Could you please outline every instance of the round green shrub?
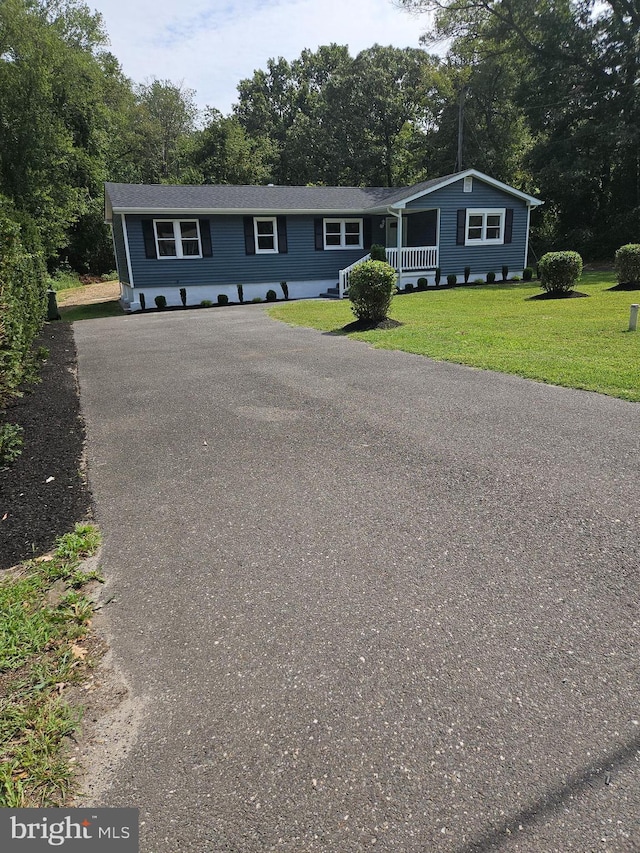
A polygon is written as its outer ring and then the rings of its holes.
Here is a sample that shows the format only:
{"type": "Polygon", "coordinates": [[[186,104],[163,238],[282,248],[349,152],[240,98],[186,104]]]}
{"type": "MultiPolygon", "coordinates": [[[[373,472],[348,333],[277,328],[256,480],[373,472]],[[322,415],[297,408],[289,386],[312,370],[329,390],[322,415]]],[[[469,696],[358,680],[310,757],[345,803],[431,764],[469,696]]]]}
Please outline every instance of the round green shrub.
{"type": "Polygon", "coordinates": [[[619,284],[640,284],[640,244],[626,244],[617,250],[615,256],[615,268],[619,284]]]}
{"type": "Polygon", "coordinates": [[[526,267],[523,271],[522,278],[523,281],[531,281],[533,277],[534,270],[530,267],[526,267]]]}
{"type": "Polygon", "coordinates": [[[218,305],[224,306],[228,304],[229,300],[229,299],[228,295],[222,293],[217,295],[217,301],[218,305]]]}
{"type": "Polygon", "coordinates": [[[427,278],[423,277],[417,279],[417,289],[420,291],[425,290],[428,286],[428,282],[427,278]]]}
{"type": "Polygon", "coordinates": [[[397,290],[397,271],[386,262],[370,260],[355,267],[351,273],[348,293],[352,311],[359,320],[375,323],[386,319],[392,299],[397,290]]]}
{"type": "Polygon", "coordinates": [[[372,244],[370,251],[371,260],[386,262],[387,260],[385,247],[379,244],[372,244]]]}
{"type": "Polygon", "coordinates": [[[272,289],[269,289],[266,294],[266,302],[276,302],[277,300],[277,296],[276,292],[272,289]]]}
{"type": "Polygon", "coordinates": [[[201,307],[206,307],[204,308],[210,307],[214,304],[213,303],[210,299],[205,299],[200,302],[201,307]]]}
{"type": "Polygon", "coordinates": [[[406,293],[408,293],[413,292],[414,288],[414,285],[410,282],[406,284],[404,289],[406,293]]]}
{"type": "Polygon", "coordinates": [[[583,265],[581,256],[577,252],[572,251],[548,252],[541,258],[539,266],[541,287],[549,293],[565,293],[573,289],[581,275],[583,265]]]}
{"type": "Polygon", "coordinates": [[[477,278],[472,282],[476,285],[481,285],[485,283],[484,279],[480,278],[477,278]]]}
{"type": "Polygon", "coordinates": [[[457,284],[457,275],[452,273],[451,273],[447,275],[447,283],[449,286],[453,286],[457,284]]]}
{"type": "Polygon", "coordinates": [[[496,278],[496,273],[492,271],[491,271],[486,274],[486,281],[489,285],[490,284],[494,283],[496,278]]]}
{"type": "Polygon", "coordinates": [[[251,299],[251,303],[254,304],[262,303],[263,301],[264,300],[260,297],[255,297],[251,299]]]}
{"type": "Polygon", "coordinates": [[[167,301],[165,295],[157,295],[154,300],[157,308],[161,310],[165,309],[167,306],[167,301]]]}

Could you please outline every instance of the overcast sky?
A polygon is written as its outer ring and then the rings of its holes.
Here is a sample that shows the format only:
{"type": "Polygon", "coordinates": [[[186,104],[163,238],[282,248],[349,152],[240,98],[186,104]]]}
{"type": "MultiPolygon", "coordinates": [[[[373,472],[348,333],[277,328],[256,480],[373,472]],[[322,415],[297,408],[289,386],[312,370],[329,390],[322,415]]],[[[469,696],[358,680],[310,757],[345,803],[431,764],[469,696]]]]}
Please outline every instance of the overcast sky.
{"type": "Polygon", "coordinates": [[[417,47],[426,21],[400,10],[388,0],[86,0],[89,6],[102,14],[110,40],[110,50],[119,59],[125,74],[137,83],[153,78],[167,79],[195,90],[199,107],[212,106],[227,114],[236,98],[236,87],[240,80],[251,76],[255,69],[265,68],[268,58],[282,56],[291,62],[305,48],[316,49],[319,45],[332,43],[349,44],[351,56],[376,43],[401,47],[417,47]]]}

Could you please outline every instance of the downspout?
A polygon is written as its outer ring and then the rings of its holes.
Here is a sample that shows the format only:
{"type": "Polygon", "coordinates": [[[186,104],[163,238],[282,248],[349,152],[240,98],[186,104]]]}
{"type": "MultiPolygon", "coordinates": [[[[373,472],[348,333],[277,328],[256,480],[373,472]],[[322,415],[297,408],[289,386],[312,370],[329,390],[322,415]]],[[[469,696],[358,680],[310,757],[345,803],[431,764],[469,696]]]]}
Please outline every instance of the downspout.
{"type": "Polygon", "coordinates": [[[525,242],[524,261],[523,270],[527,267],[528,257],[529,244],[530,224],[531,205],[529,203],[527,206],[527,211],[526,234],[525,242]]]}
{"type": "Polygon", "coordinates": [[[403,237],[402,232],[402,211],[397,211],[388,206],[387,211],[389,215],[393,216],[398,220],[397,227],[397,241],[396,239],[397,247],[397,261],[396,268],[398,272],[398,287],[401,287],[402,277],[402,241],[403,237]]]}
{"type": "Polygon", "coordinates": [[[133,290],[135,286],[135,282],[134,284],[130,251],[127,226],[126,221],[125,214],[121,212],[121,219],[125,249],[125,255],[127,263],[127,268],[129,280],[129,284],[133,290]]]}

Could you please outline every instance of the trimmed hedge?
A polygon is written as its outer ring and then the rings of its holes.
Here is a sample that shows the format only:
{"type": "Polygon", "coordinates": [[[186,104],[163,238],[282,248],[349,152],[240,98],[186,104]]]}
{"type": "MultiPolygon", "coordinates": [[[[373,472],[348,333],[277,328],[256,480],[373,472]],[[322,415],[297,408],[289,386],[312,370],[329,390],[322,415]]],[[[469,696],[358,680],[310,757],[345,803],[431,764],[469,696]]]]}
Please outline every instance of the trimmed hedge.
{"type": "Polygon", "coordinates": [[[348,293],[352,309],[357,319],[369,322],[380,322],[386,319],[392,299],[397,290],[397,271],[386,262],[370,260],[355,267],[351,273],[348,293]]]}
{"type": "Polygon", "coordinates": [[[547,252],[541,259],[539,264],[540,276],[540,286],[549,293],[563,293],[572,290],[582,274],[583,263],[580,255],[575,251],[547,252]]]}
{"type": "Polygon", "coordinates": [[[33,343],[43,327],[46,311],[47,275],[38,234],[33,224],[14,211],[9,201],[0,195],[0,409],[5,406],[8,398],[18,393],[19,386],[32,376],[36,361],[33,351],[33,343]]]}
{"type": "Polygon", "coordinates": [[[370,259],[376,261],[386,262],[387,260],[385,247],[380,244],[372,244],[370,251],[370,259]]]}
{"type": "Polygon", "coordinates": [[[640,244],[626,244],[617,250],[615,256],[615,268],[619,284],[640,284],[640,244]]]}

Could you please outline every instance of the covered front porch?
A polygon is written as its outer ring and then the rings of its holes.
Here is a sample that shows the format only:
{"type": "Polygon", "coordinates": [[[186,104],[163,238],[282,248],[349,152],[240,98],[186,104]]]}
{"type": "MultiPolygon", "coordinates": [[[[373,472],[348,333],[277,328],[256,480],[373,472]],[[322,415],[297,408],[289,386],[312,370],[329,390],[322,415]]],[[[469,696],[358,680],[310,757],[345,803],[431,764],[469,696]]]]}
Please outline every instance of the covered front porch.
{"type": "MultiPolygon", "coordinates": [[[[435,270],[439,265],[439,209],[429,209],[409,213],[389,210],[388,215],[381,220],[379,238],[374,233],[373,242],[384,245],[388,263],[398,271],[398,287],[403,288],[410,283],[415,285],[419,278],[426,278],[429,284],[434,283],[435,270]]],[[[338,297],[342,299],[349,287],[349,280],[352,270],[372,257],[369,253],[339,272],[338,297]]]]}

